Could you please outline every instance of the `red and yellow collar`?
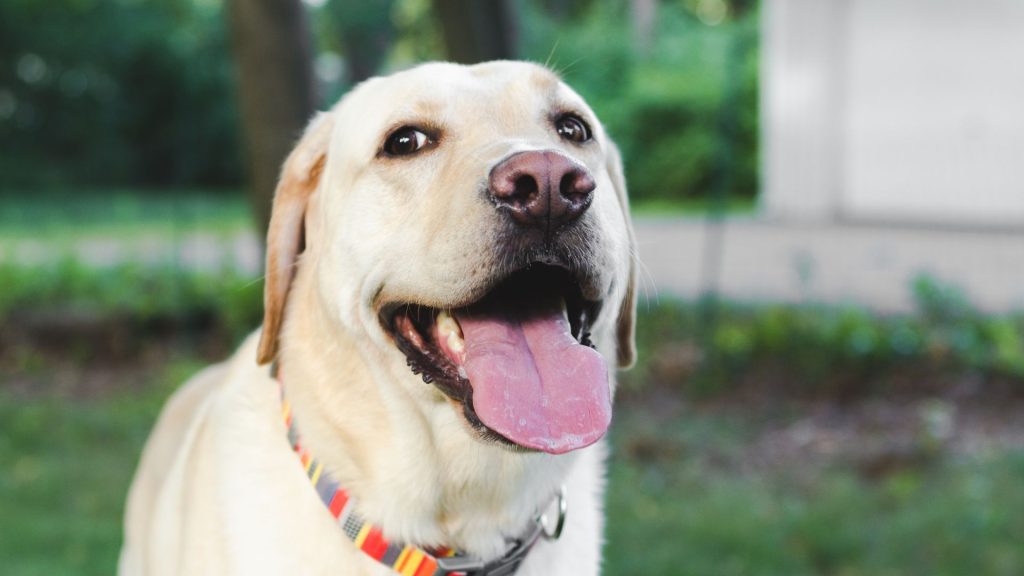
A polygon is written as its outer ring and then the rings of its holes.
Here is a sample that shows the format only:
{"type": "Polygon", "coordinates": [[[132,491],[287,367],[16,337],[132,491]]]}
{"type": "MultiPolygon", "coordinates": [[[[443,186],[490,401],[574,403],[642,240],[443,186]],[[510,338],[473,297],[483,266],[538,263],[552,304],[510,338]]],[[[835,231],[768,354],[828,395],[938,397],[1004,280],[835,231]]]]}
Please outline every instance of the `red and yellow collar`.
{"type": "Polygon", "coordinates": [[[320,499],[341,527],[346,537],[367,555],[404,576],[477,576],[513,574],[540,536],[552,541],[558,538],[564,525],[566,510],[564,487],[556,497],[558,515],[553,528],[548,529],[546,515],[539,514],[524,536],[509,543],[509,548],[505,555],[488,563],[471,556],[459,554],[447,548],[431,549],[387,541],[379,528],[365,521],[354,512],[356,502],[324,468],[323,463],[303,446],[292,414],[290,402],[284,397],[284,389],[281,385],[282,412],[289,440],[320,499]]]}

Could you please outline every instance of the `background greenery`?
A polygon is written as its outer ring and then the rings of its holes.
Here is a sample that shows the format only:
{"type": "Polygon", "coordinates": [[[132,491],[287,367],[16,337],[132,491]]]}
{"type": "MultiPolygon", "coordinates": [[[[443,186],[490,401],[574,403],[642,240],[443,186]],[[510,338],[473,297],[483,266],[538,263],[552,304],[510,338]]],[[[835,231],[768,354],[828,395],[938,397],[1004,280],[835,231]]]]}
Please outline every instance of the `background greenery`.
{"type": "MultiPolygon", "coordinates": [[[[242,182],[234,76],[221,2],[191,0],[9,0],[0,4],[0,150],[0,173],[5,174],[0,191],[94,186],[239,188],[242,182]]],[[[591,102],[622,148],[634,198],[678,199],[723,194],[752,198],[757,188],[757,12],[750,2],[718,2],[732,9],[710,25],[701,20],[698,1],[661,2],[648,47],[641,51],[629,25],[629,2],[566,1],[567,12],[552,11],[547,1],[521,1],[521,56],[552,65],[591,102]]],[[[357,3],[332,1],[314,10],[312,21],[319,52],[316,62],[323,107],[331,104],[349,87],[352,68],[389,70],[444,56],[436,23],[426,0],[398,0],[357,3]]]]}
{"type": "MultiPolygon", "coordinates": [[[[120,545],[123,498],[139,453],[160,406],[178,385],[202,366],[221,359],[260,321],[262,281],[230,260],[198,271],[171,257],[98,265],[80,257],[84,240],[112,240],[129,247],[156,236],[173,247],[194,233],[226,241],[252,232],[249,207],[243,197],[235,79],[220,0],[6,0],[0,4],[0,468],[0,574],[110,574],[120,545]]],[[[881,315],[846,305],[666,301],[641,304],[638,365],[622,375],[611,441],[606,562],[607,574],[866,574],[1024,574],[1024,428],[1016,424],[1024,406],[1024,314],[990,315],[977,312],[957,289],[922,276],[912,287],[918,308],[903,315],[881,315]]],[[[627,0],[524,0],[519,3],[521,55],[556,68],[593,105],[622,149],[638,213],[750,213],[757,202],[758,3],[746,0],[660,0],[654,29],[638,40],[627,0]]],[[[317,48],[316,67],[323,106],[335,101],[363,71],[396,69],[444,54],[431,0],[330,1],[310,9],[317,48]]]]}
{"type": "MultiPolygon", "coordinates": [[[[642,308],[639,324],[640,360],[635,370],[624,374],[613,427],[608,510],[607,574],[1019,574],[1024,562],[1019,536],[1024,532],[1024,453],[1018,443],[965,453],[954,445],[943,425],[948,384],[969,377],[983,387],[974,396],[1012,402],[1024,388],[1024,315],[993,317],[976,312],[954,289],[922,278],[914,288],[919,307],[914,314],[881,317],[857,308],[669,301],[642,308]],[[822,400],[848,405],[925,398],[910,418],[908,441],[894,447],[886,439],[876,451],[833,458],[809,457],[810,448],[753,465],[754,451],[764,437],[795,425],[822,400]]],[[[229,269],[216,273],[183,273],[163,267],[124,265],[102,270],[64,260],[37,266],[0,264],[0,366],[10,376],[0,390],[0,461],[7,463],[0,479],[0,553],[6,574],[109,574],[119,547],[123,498],[139,452],[161,404],[180,383],[206,363],[222,358],[260,319],[261,285],[229,269]]]]}
{"type": "Polygon", "coordinates": [[[170,0],[140,2],[121,0],[6,0],[0,4],[0,136],[2,187],[65,187],[70,184],[141,185],[154,187],[240,184],[238,130],[225,26],[217,3],[170,0]]]}

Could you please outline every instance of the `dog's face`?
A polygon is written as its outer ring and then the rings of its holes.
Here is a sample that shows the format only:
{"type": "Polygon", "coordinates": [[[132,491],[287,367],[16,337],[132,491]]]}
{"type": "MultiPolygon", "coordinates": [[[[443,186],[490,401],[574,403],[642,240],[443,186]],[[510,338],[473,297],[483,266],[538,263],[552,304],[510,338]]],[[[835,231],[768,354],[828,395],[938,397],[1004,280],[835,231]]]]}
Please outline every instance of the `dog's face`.
{"type": "Polygon", "coordinates": [[[260,361],[272,360],[295,256],[304,244],[303,266],[314,266],[322,314],[353,338],[369,360],[394,367],[396,385],[425,405],[444,397],[482,439],[557,454],[589,445],[604,435],[610,419],[612,386],[606,356],[624,365],[632,361],[633,283],[631,232],[617,151],[584,101],[547,69],[526,63],[496,62],[469,67],[434,63],[362,84],[313,124],[286,164],[276,198],[268,245],[267,313],[260,361]],[[434,386],[424,387],[412,373],[434,386]]]}

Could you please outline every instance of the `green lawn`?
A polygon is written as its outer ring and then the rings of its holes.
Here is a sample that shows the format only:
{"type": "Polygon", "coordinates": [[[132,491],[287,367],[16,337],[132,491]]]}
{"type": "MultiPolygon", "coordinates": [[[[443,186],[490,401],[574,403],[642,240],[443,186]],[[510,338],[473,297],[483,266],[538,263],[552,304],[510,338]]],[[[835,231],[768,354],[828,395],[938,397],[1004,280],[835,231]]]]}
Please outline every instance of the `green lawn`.
{"type": "MultiPolygon", "coordinates": [[[[1012,575],[1024,573],[1024,514],[1024,452],[994,452],[971,458],[945,460],[924,468],[909,468],[880,479],[867,480],[852,467],[839,464],[816,476],[796,482],[790,472],[746,473],[721,464],[721,455],[737,454],[759,434],[756,422],[742,417],[695,411],[683,418],[651,416],[648,402],[634,399],[619,404],[614,427],[608,505],[606,573],[623,575],[824,574],[1012,575]]],[[[0,481],[0,561],[5,575],[109,574],[117,559],[123,499],[140,449],[163,398],[200,363],[187,359],[169,362],[132,392],[92,399],[30,399],[0,391],[0,459],[6,466],[0,481]]]]}
{"type": "Polygon", "coordinates": [[[113,574],[120,542],[123,502],[141,447],[164,399],[198,365],[187,360],[164,366],[149,382],[140,382],[139,392],[103,399],[46,398],[28,400],[16,397],[0,386],[0,461],[5,464],[0,480],[0,563],[6,576],[113,574]]]}
{"type": "Polygon", "coordinates": [[[960,576],[969,574],[1002,575],[1024,574],[1024,514],[1024,448],[963,458],[948,458],[923,466],[908,466],[871,480],[850,463],[835,462],[816,475],[802,476],[799,470],[779,470],[758,474],[722,467],[718,460],[756,437],[757,430],[743,414],[733,417],[692,415],[684,421],[654,425],[646,413],[619,411],[613,443],[616,449],[609,472],[607,574],[708,575],[885,575],[960,576]],[[635,450],[645,436],[656,450],[635,450]]]}
{"type": "Polygon", "coordinates": [[[252,228],[251,214],[244,195],[235,190],[164,190],[153,192],[131,189],[108,190],[63,190],[20,192],[7,190],[0,193],[0,240],[24,239],[56,240],[89,236],[128,236],[142,234],[164,234],[169,236],[186,231],[199,230],[210,232],[235,232],[252,228]]]}

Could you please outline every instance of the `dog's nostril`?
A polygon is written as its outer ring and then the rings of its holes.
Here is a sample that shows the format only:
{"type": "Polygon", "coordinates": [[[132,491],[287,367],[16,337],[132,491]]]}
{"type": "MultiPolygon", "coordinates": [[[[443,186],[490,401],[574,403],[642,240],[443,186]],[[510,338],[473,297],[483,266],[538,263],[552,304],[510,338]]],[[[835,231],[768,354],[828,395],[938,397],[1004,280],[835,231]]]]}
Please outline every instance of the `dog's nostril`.
{"type": "Polygon", "coordinates": [[[559,190],[562,195],[569,199],[576,199],[587,196],[595,190],[596,184],[587,172],[579,170],[571,170],[562,177],[559,186],[559,190]]]}
{"type": "Polygon", "coordinates": [[[514,190],[513,197],[524,200],[538,193],[539,187],[536,180],[532,175],[524,174],[515,179],[514,184],[514,190]]]}

